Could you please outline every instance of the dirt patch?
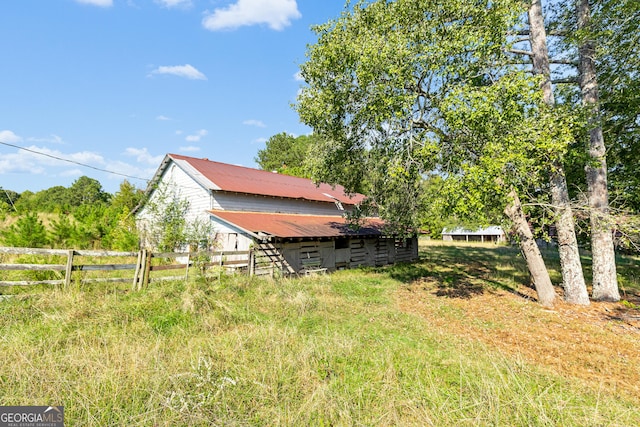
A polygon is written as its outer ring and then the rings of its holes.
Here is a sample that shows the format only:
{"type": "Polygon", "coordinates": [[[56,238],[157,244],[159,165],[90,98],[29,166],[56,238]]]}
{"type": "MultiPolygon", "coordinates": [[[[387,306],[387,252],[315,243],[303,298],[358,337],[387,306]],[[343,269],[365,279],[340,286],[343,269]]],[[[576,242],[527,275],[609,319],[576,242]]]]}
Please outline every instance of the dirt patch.
{"type": "Polygon", "coordinates": [[[460,284],[443,288],[443,284],[435,277],[423,277],[397,290],[397,303],[402,310],[422,316],[435,328],[494,347],[507,356],[516,357],[562,376],[580,379],[590,388],[614,394],[621,394],[640,400],[640,310],[634,307],[640,305],[640,298],[636,295],[625,296],[631,305],[619,303],[593,303],[586,308],[559,302],[551,309],[546,309],[535,302],[535,292],[525,286],[515,292],[499,289],[481,289],[477,283],[460,284]]]}

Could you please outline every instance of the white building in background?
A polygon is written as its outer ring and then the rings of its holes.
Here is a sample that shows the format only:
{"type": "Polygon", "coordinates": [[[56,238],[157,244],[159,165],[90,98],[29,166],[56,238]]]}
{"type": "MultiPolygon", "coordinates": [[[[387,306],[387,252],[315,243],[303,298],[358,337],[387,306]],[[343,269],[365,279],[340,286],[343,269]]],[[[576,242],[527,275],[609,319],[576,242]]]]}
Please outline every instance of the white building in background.
{"type": "Polygon", "coordinates": [[[486,228],[479,228],[475,230],[466,229],[461,227],[450,229],[444,228],[442,231],[442,237],[443,241],[457,241],[501,243],[506,242],[506,235],[500,226],[490,226],[486,228]]]}

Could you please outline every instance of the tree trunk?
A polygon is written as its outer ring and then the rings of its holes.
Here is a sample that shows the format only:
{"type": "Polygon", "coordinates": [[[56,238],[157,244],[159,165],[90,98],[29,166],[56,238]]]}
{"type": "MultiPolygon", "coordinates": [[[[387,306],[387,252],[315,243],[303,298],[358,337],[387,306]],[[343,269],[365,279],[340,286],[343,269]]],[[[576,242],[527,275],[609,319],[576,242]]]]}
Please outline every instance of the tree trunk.
{"type": "MultiPolygon", "coordinates": [[[[592,42],[588,39],[581,42],[579,48],[579,58],[580,86],[584,105],[591,108],[592,113],[590,134],[589,155],[589,162],[585,168],[587,180],[591,231],[593,286],[592,295],[595,300],[606,301],[620,301],[620,296],[617,281],[614,244],[613,243],[612,228],[609,222],[609,213],[607,179],[606,150],[601,126],[599,122],[599,103],[598,86],[594,60],[595,50],[592,42]]],[[[579,0],[578,5],[578,29],[584,29],[590,25],[590,7],[589,0],[579,0]]]]}
{"type": "Polygon", "coordinates": [[[589,305],[590,303],[580,260],[579,251],[575,230],[573,214],[569,202],[567,185],[563,170],[560,165],[555,165],[555,172],[552,173],[551,184],[551,188],[552,202],[555,207],[557,236],[559,253],[563,282],[564,294],[564,299],[568,302],[574,304],[589,305]]]}
{"type": "Polygon", "coordinates": [[[504,211],[505,215],[512,221],[513,227],[513,231],[517,234],[522,253],[527,265],[541,305],[546,306],[552,306],[555,300],[556,295],[543,259],[525,216],[518,196],[514,189],[508,194],[512,200],[507,206],[504,211]]]}
{"type": "MultiPolygon", "coordinates": [[[[571,303],[589,305],[589,300],[579,255],[573,215],[569,200],[566,178],[559,158],[550,165],[552,169],[551,180],[551,194],[556,216],[556,225],[565,299],[571,303]]],[[[530,40],[532,53],[533,73],[544,77],[541,86],[544,102],[551,107],[555,106],[555,101],[551,84],[550,67],[541,0],[533,0],[528,11],[530,31],[530,40]]]]}

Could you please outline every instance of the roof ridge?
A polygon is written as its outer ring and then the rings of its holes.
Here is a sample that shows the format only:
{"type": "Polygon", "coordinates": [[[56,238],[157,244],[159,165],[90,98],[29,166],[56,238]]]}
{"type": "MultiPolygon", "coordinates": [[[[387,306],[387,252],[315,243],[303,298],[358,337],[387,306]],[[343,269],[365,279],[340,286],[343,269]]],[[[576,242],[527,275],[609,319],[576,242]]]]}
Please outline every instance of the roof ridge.
{"type": "MultiPolygon", "coordinates": [[[[207,185],[215,185],[215,190],[294,199],[300,199],[318,202],[339,202],[345,204],[354,205],[362,202],[367,197],[360,193],[348,193],[341,184],[316,183],[312,179],[271,172],[264,170],[215,161],[204,158],[199,158],[169,153],[165,158],[177,163],[183,163],[204,179],[208,181],[207,185]]],[[[188,174],[192,174],[188,170],[184,170],[188,174]]]]}
{"type": "MultiPolygon", "coordinates": [[[[297,179],[306,181],[310,181],[315,184],[315,183],[312,179],[291,175],[283,174],[278,172],[274,172],[258,168],[235,164],[222,162],[210,159],[205,157],[201,158],[172,153],[168,153],[169,156],[174,157],[178,157],[182,159],[191,159],[201,161],[205,161],[222,165],[227,166],[238,168],[248,169],[252,171],[263,173],[277,175],[289,178],[297,179]]],[[[323,184],[345,188],[339,184],[335,184],[320,183],[323,184]]]]}

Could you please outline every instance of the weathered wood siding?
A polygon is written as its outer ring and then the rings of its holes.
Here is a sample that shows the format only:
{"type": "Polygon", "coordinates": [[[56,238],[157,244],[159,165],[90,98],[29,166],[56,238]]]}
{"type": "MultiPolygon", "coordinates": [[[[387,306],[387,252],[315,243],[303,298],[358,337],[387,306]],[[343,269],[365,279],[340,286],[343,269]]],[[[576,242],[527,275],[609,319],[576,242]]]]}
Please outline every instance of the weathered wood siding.
{"type": "Polygon", "coordinates": [[[277,253],[281,255],[277,260],[284,274],[292,274],[320,268],[332,271],[344,268],[355,268],[361,266],[381,266],[394,263],[396,261],[411,261],[417,258],[417,238],[398,240],[387,238],[351,238],[348,243],[348,247],[335,249],[335,241],[280,242],[270,246],[274,254],[277,253]]]}
{"type": "Polygon", "coordinates": [[[418,258],[418,245],[417,236],[412,238],[400,239],[395,240],[395,262],[409,262],[414,260],[418,258]]]}
{"type": "Polygon", "coordinates": [[[375,266],[381,266],[394,263],[396,257],[395,244],[394,239],[386,238],[378,238],[375,243],[375,266]]]}

